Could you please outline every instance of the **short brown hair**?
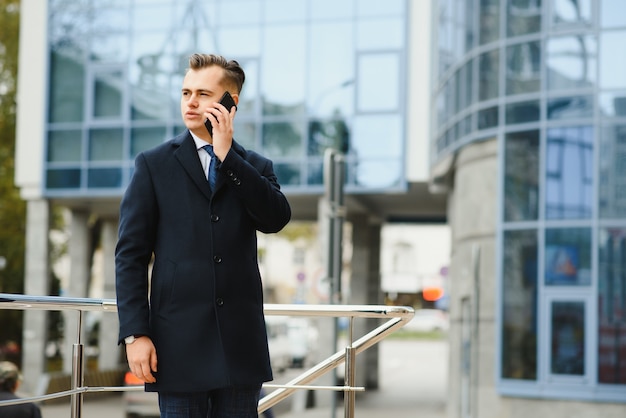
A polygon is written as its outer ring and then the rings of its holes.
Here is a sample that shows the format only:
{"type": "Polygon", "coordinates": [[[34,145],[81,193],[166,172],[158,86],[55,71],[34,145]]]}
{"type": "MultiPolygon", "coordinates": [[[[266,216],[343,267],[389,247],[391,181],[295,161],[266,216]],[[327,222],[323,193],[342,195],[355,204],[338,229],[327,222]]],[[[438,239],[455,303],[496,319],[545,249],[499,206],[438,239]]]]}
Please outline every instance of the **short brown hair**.
{"type": "Polygon", "coordinates": [[[239,63],[235,60],[228,60],[222,56],[211,54],[199,54],[197,53],[190,56],[189,61],[189,69],[196,70],[216,65],[224,69],[224,84],[228,87],[234,87],[237,91],[232,93],[240,93],[245,81],[245,74],[239,63]]]}

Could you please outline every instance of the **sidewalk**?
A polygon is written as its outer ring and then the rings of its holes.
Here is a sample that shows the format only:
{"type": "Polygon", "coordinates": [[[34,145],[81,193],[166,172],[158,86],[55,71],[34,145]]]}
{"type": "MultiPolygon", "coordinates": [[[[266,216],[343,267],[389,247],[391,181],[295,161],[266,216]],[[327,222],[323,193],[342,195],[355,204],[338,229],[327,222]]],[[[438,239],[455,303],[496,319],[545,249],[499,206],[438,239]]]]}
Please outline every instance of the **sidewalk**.
{"type": "MultiPolygon", "coordinates": [[[[448,344],[444,341],[404,340],[389,339],[380,343],[380,389],[357,394],[355,418],[378,418],[382,417],[393,418],[445,418],[445,404],[447,389],[448,344]]],[[[322,406],[302,411],[277,413],[275,417],[286,418],[331,418],[330,406],[322,406]]],[[[343,403],[338,401],[339,408],[334,417],[339,418],[344,416],[343,403]]]]}

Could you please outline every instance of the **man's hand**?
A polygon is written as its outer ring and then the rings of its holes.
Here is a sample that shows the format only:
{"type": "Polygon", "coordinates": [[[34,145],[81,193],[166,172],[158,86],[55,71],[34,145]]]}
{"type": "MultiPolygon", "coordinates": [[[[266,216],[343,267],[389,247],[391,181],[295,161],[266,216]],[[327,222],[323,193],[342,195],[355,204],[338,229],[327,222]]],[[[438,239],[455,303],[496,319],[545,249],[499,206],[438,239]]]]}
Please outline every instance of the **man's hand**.
{"type": "Polygon", "coordinates": [[[150,338],[146,336],[139,337],[131,344],[126,345],[126,353],[129,367],[132,373],[139,379],[147,383],[154,383],[156,380],[152,373],[157,371],[157,358],[155,346],[150,338]]]}
{"type": "Polygon", "coordinates": [[[233,121],[235,116],[236,110],[234,106],[230,109],[230,112],[221,104],[215,101],[210,108],[208,108],[204,115],[211,121],[213,129],[212,130],[213,149],[215,154],[219,159],[221,161],[223,161],[231,147],[233,138],[233,121]]]}

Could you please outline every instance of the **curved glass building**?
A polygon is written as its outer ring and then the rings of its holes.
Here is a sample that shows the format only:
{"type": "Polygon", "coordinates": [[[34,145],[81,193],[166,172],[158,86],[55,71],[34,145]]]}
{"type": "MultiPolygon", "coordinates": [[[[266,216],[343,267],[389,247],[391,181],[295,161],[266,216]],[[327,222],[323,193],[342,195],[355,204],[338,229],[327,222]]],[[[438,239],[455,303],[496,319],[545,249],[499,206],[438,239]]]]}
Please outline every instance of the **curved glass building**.
{"type": "Polygon", "coordinates": [[[451,388],[456,394],[455,416],[508,417],[513,404],[529,408],[539,416],[570,416],[587,408],[593,417],[625,412],[624,405],[612,404],[626,401],[626,101],[626,3],[620,0],[439,0],[435,6],[436,32],[431,149],[433,183],[448,190],[450,198],[449,217],[454,237],[453,308],[459,321],[457,332],[452,334],[453,347],[451,388]],[[580,402],[558,402],[559,407],[536,399],[575,400],[580,402]],[[483,389],[496,387],[499,397],[484,395],[483,389]]]}

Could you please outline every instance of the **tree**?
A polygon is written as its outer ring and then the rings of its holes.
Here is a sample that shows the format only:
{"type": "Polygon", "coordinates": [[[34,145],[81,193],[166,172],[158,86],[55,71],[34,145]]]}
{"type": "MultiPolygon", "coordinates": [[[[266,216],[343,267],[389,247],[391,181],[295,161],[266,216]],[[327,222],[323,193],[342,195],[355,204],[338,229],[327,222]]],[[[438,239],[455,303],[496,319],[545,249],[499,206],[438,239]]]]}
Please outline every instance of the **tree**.
{"type": "MultiPolygon", "coordinates": [[[[14,182],[15,129],[16,125],[16,98],[19,34],[19,0],[0,0],[0,61],[0,257],[6,258],[6,265],[0,272],[0,293],[23,293],[24,281],[24,266],[26,207],[14,182]]],[[[22,333],[22,311],[14,310],[0,310],[0,351],[9,341],[20,342],[22,333]]]]}

